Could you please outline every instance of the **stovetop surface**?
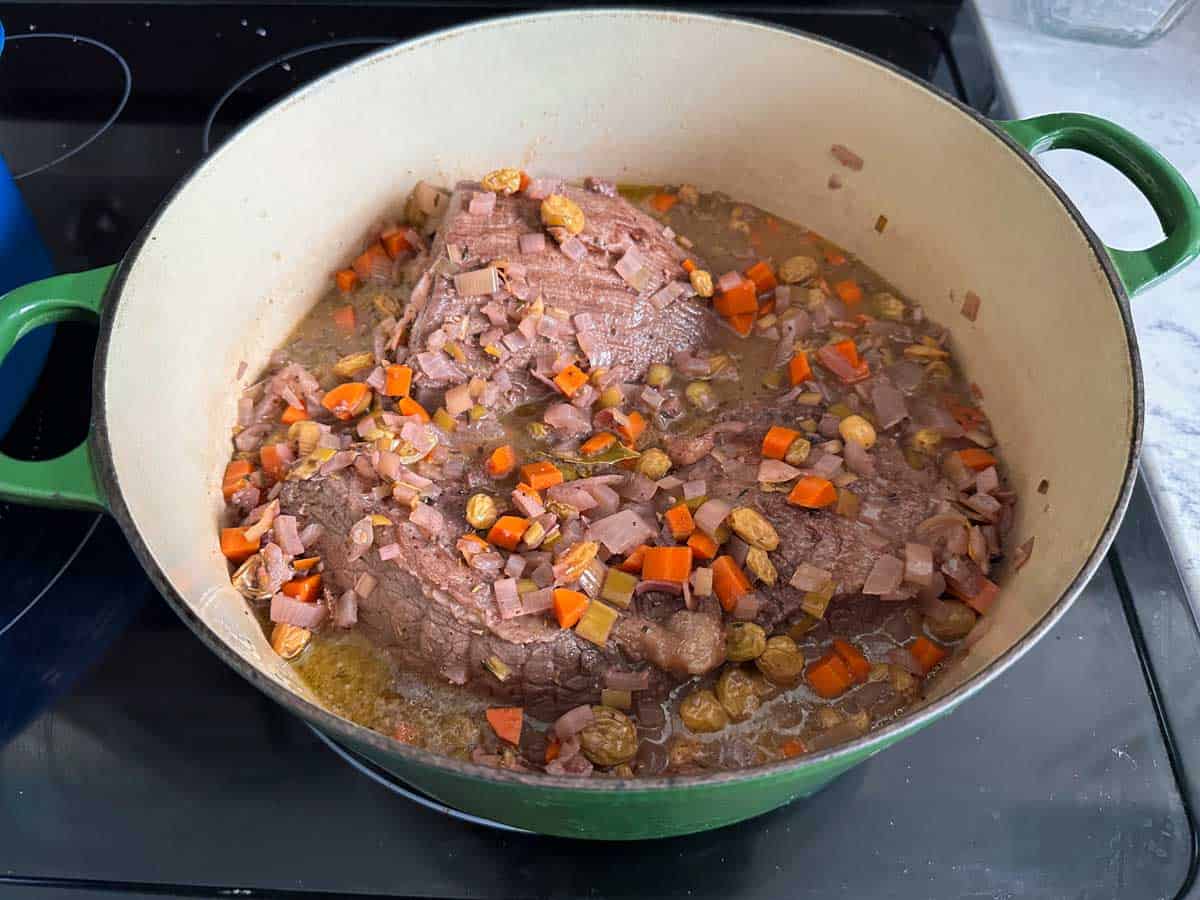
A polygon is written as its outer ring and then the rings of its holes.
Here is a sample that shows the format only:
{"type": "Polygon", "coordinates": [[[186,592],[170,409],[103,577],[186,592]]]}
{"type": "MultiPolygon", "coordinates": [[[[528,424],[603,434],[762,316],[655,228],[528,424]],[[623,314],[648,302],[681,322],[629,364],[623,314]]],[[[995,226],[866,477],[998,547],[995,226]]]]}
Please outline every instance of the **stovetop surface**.
{"type": "MultiPolygon", "coordinates": [[[[350,766],[304,725],[251,688],[207,651],[153,592],[112,520],[89,514],[32,510],[0,504],[0,685],[0,897],[350,893],[445,897],[604,896],[1174,897],[1188,893],[1195,873],[1192,772],[1200,772],[1200,637],[1147,494],[1140,486],[1114,552],[1065,619],[1011,671],[957,712],[855,769],[816,796],[756,820],[706,834],[642,844],[588,844],[501,832],[461,822],[405,799],[350,766]]],[[[0,146],[61,269],[79,269],[116,260],[171,186],[202,158],[207,139],[214,147],[242,122],[296,86],[389,40],[531,5],[482,4],[0,4],[9,39],[0,59],[0,146]]],[[[742,4],[725,8],[825,35],[887,58],[993,115],[1005,112],[973,9],[956,3],[824,7],[742,4]]],[[[13,455],[42,459],[73,445],[86,429],[92,336],[86,327],[59,327],[46,375],[2,448],[13,455]]]]}

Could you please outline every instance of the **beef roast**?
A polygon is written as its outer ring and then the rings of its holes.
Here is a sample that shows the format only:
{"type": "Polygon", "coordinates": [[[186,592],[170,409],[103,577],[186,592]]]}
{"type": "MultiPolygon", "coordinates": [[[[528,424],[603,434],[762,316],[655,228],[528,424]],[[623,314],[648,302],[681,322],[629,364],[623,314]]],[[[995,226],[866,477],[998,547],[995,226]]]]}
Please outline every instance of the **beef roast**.
{"type": "Polygon", "coordinates": [[[542,376],[553,375],[558,354],[586,358],[592,368],[622,366],[628,380],[637,380],[651,362],[669,361],[673,353],[704,346],[716,325],[708,304],[693,299],[688,276],[680,266],[685,254],[657,222],[621,197],[565,186],[560,191],[580,206],[587,222],[578,238],[587,253],[576,263],[547,236],[541,251],[521,254],[520,237],[546,233],[540,219],[540,201],[522,195],[498,196],[491,211],[484,215],[469,212],[471,198],[481,189],[477,183],[463,182],[455,189],[431,249],[428,290],[416,295],[419,302],[408,343],[429,387],[447,387],[472,375],[493,379],[502,370],[512,381],[504,400],[515,405],[547,392],[544,384],[528,372],[534,362],[542,376]],[[453,275],[491,265],[501,265],[500,291],[490,295],[460,296],[453,275]],[[614,266],[628,252],[643,262],[644,283],[635,291],[614,266]],[[447,339],[462,349],[453,363],[443,350],[447,339]],[[520,319],[532,313],[545,321],[517,330],[520,319]]]}
{"type": "Polygon", "coordinates": [[[709,671],[724,662],[724,643],[719,611],[711,606],[695,611],[677,609],[657,615],[647,598],[638,598],[633,608],[622,616],[604,648],[599,648],[541,614],[501,620],[494,601],[489,578],[464,564],[453,548],[461,529],[465,491],[449,488],[437,501],[447,525],[447,533],[432,542],[417,527],[375,500],[351,469],[315,479],[285,482],[280,498],[282,510],[324,527],[324,534],[311,549],[322,557],[326,582],[337,591],[350,587],[363,572],[370,572],[379,582],[369,596],[359,601],[359,624],[406,669],[440,677],[506,703],[524,705],[534,717],[551,718],[578,704],[597,702],[606,672],[652,668],[650,693],[662,697],[680,679],[709,671]],[[399,556],[384,563],[373,548],[358,560],[349,561],[347,536],[354,521],[374,511],[388,516],[396,527],[376,529],[376,545],[399,544],[399,556]],[[513,672],[502,682],[483,665],[495,655],[513,672]]]}

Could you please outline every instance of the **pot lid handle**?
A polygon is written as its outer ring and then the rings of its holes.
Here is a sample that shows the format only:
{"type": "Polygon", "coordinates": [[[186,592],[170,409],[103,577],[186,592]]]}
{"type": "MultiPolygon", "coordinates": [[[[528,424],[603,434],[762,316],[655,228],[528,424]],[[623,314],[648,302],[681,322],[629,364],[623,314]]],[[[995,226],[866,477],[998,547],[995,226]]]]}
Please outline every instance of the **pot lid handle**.
{"type": "Polygon", "coordinates": [[[1033,156],[1056,148],[1078,150],[1107,162],[1128,178],[1150,203],[1161,224],[1165,238],[1152,247],[1134,251],[1105,247],[1129,295],[1140,293],[1184,267],[1200,255],[1200,204],[1188,183],[1173,165],[1149,145],[1119,125],[1099,117],[1077,113],[1056,113],[1020,120],[1004,121],[996,123],[1018,144],[1033,156]]]}
{"type": "MultiPolygon", "coordinates": [[[[58,322],[80,320],[95,321],[115,265],[79,273],[59,275],[16,288],[0,298],[0,362],[23,336],[40,326],[58,322]]],[[[17,460],[0,453],[0,498],[14,502],[40,506],[84,508],[104,511],[106,506],[94,472],[90,436],[77,447],[57,458],[40,461],[17,460]]]]}

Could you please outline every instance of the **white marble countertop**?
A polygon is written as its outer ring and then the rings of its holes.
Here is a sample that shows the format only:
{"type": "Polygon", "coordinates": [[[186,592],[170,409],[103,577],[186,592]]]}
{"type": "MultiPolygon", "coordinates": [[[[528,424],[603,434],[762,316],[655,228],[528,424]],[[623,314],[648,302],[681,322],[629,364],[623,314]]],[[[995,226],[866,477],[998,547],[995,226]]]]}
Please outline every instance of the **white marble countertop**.
{"type": "MultiPolygon", "coordinates": [[[[1134,50],[1051,38],[1025,24],[1022,0],[977,0],[1005,85],[1019,117],[1062,111],[1087,112],[1110,119],[1128,128],[1168,157],[1196,189],[1200,192],[1200,96],[1192,89],[1200,53],[1200,9],[1194,10],[1159,42],[1134,50]]],[[[1131,301],[1144,372],[1146,401],[1145,444],[1142,467],[1180,569],[1194,602],[1200,602],[1200,262],[1131,301]]],[[[1161,230],[1148,204],[1126,180],[1105,164],[1070,150],[1040,156],[1044,169],[1061,183],[1098,235],[1111,245],[1131,249],[1149,246],[1161,238],[1161,230]]]]}

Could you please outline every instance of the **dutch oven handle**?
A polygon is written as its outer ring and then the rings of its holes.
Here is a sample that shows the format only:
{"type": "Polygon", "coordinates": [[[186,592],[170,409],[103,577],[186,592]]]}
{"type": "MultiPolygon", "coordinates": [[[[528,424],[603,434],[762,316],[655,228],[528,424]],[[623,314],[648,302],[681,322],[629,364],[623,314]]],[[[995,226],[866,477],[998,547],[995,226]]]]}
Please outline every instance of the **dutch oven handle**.
{"type": "Polygon", "coordinates": [[[1165,238],[1148,249],[1134,251],[1105,247],[1130,297],[1147,289],[1200,256],[1200,205],[1188,183],[1172,164],[1154,149],[1122,127],[1102,118],[1078,113],[1059,113],[996,123],[1033,156],[1056,148],[1078,150],[1107,162],[1128,178],[1149,201],[1162,226],[1165,238]]]}
{"type": "MultiPolygon", "coordinates": [[[[105,289],[116,266],[109,266],[79,273],[55,276],[17,288],[0,298],[0,362],[9,353],[20,338],[39,326],[66,321],[97,321],[105,289]]],[[[0,498],[30,505],[106,510],[106,505],[94,474],[89,436],[77,447],[57,458],[41,461],[16,460],[0,453],[0,498]]]]}

